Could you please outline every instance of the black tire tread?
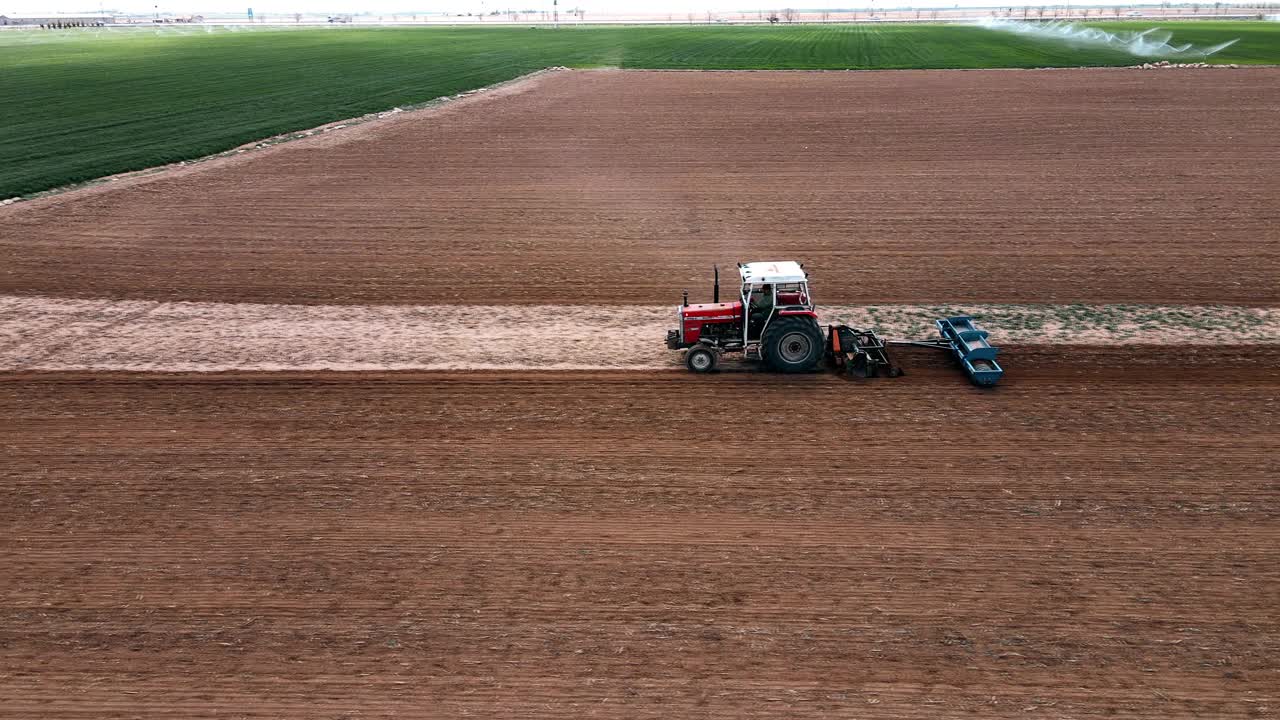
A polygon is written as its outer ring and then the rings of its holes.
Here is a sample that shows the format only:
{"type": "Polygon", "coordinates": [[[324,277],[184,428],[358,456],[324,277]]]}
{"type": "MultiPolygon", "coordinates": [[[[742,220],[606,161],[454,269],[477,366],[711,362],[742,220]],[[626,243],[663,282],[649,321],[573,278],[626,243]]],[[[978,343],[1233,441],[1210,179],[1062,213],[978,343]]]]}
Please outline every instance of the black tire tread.
{"type": "Polygon", "coordinates": [[[715,350],[702,344],[692,346],[686,353],[685,363],[688,370],[695,373],[706,373],[713,372],[717,367],[719,363],[718,355],[715,350]],[[699,370],[694,367],[691,360],[695,352],[706,352],[710,354],[711,358],[711,363],[709,367],[704,370],[699,370]]]}
{"type": "Polygon", "coordinates": [[[770,322],[762,338],[762,357],[766,366],[776,371],[787,373],[808,372],[814,370],[823,359],[824,345],[821,329],[814,318],[805,316],[780,317],[770,322]],[[807,363],[797,364],[786,364],[777,360],[775,351],[781,337],[797,330],[801,330],[810,336],[813,349],[807,363]]]}

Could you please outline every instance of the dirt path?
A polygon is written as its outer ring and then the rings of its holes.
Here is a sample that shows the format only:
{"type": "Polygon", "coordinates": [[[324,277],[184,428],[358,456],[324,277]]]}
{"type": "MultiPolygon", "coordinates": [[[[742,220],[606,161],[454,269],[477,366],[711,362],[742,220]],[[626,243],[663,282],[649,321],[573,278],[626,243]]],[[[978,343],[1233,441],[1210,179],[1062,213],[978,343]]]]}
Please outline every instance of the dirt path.
{"type": "MultiPolygon", "coordinates": [[[[274,370],[638,369],[679,368],[680,356],[665,349],[662,340],[674,323],[674,306],[296,306],[0,297],[0,369],[174,371],[274,370]]],[[[1227,307],[1047,306],[840,306],[822,309],[822,321],[877,328],[889,337],[921,339],[937,335],[932,320],[964,312],[978,315],[998,345],[1143,345],[1147,346],[1280,345],[1280,309],[1227,307]]]]}
{"type": "Polygon", "coordinates": [[[68,194],[48,203],[0,208],[0,293],[38,296],[322,304],[658,304],[673,301],[681,288],[705,288],[711,264],[794,256],[812,269],[819,296],[827,305],[896,302],[1280,304],[1280,215],[1274,195],[1280,176],[1280,68],[1154,72],[1130,70],[802,73],[559,72],[540,77],[534,90],[472,98],[456,111],[396,116],[346,140],[326,136],[292,142],[215,169],[159,176],[121,188],[68,194]]]}
{"type": "Polygon", "coordinates": [[[1060,354],[1025,364],[993,393],[970,388],[945,369],[873,383],[739,375],[471,373],[465,374],[0,375],[0,414],[6,419],[0,528],[0,718],[312,718],[416,716],[657,718],[982,717],[1255,718],[1274,713],[1280,644],[1280,513],[1276,357],[1135,367],[1148,359],[1114,349],[1093,352],[1082,367],[1060,354]],[[799,445],[778,439],[798,427],[818,438],[799,445]]]}

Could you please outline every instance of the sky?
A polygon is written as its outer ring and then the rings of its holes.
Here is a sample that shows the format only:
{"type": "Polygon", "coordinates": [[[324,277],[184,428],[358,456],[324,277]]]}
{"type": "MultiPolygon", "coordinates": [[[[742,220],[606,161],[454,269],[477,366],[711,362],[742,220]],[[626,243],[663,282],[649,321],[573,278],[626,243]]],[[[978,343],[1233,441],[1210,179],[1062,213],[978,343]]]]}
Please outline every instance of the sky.
{"type": "MultiPolygon", "coordinates": [[[[483,12],[512,9],[542,11],[551,9],[552,0],[0,0],[0,15],[35,15],[61,13],[97,13],[101,9],[134,14],[150,14],[158,7],[159,12],[172,15],[243,13],[252,6],[256,14],[329,13],[350,13],[368,11],[376,14],[449,13],[483,12]]],[[[560,0],[561,11],[581,6],[589,16],[639,12],[646,13],[729,12],[779,8],[787,6],[807,9],[865,7],[891,8],[896,7],[990,7],[999,4],[999,0],[848,0],[842,3],[825,3],[799,0],[605,0],[560,0]]],[[[1074,4],[1106,4],[1109,0],[1093,0],[1074,4]]]]}

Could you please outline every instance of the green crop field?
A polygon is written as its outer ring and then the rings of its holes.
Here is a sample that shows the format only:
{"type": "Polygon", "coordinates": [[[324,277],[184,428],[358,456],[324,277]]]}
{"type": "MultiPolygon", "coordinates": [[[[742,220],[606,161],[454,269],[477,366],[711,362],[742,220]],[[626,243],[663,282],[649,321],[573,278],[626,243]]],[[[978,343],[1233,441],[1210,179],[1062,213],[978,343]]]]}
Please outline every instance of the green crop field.
{"type": "MultiPolygon", "coordinates": [[[[350,28],[229,30],[199,27],[0,32],[0,198],[31,193],[107,175],[215,153],[257,139],[397,106],[408,105],[502,81],[546,66],[717,69],[969,68],[1128,65],[1142,60],[1124,52],[967,26],[866,24],[822,26],[519,28],[350,28]]],[[[1211,59],[1216,62],[1280,62],[1280,23],[1180,23],[1174,28],[1177,41],[1202,43],[1238,37],[1242,40],[1211,59]]]]}

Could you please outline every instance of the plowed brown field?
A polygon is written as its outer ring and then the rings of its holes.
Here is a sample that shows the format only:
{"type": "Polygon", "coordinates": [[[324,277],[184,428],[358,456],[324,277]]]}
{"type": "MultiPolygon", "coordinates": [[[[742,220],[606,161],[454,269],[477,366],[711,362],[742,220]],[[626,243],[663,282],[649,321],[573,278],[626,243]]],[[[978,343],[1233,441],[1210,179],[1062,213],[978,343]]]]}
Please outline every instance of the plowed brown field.
{"type": "Polygon", "coordinates": [[[453,109],[409,114],[113,190],[96,189],[0,210],[0,294],[149,299],[317,303],[605,304],[670,302],[682,287],[704,288],[712,262],[793,257],[808,263],[823,301],[836,304],[899,302],[1280,303],[1280,203],[1280,69],[1149,71],[1126,70],[804,73],[560,72],[453,109]]]}
{"type": "Polygon", "coordinates": [[[0,506],[0,718],[745,717],[791,718],[1266,717],[1275,715],[1280,652],[1280,523],[1277,350],[1204,350],[1178,364],[1133,350],[1020,351],[1006,383],[989,393],[970,388],[952,370],[913,361],[909,378],[854,383],[826,376],[563,373],[118,375],[14,374],[0,377],[0,413],[6,420],[0,506]]]}
{"type": "Polygon", "coordinates": [[[1,208],[0,212],[0,576],[0,718],[745,718],[1274,718],[1280,701],[1280,353],[1269,308],[1279,305],[1280,69],[1261,70],[821,73],[557,72],[468,100],[237,156],[1,208]],[[740,372],[300,372],[297,368],[564,366],[666,367],[679,361],[659,344],[680,288],[705,289],[712,262],[789,257],[807,262],[824,307],[914,336],[915,313],[950,303],[1090,303],[1076,308],[987,306],[1009,375],[992,391],[971,388],[940,353],[914,348],[897,353],[909,376],[878,382],[740,372]],[[286,372],[83,372],[87,369],[295,368],[286,372]]]}

